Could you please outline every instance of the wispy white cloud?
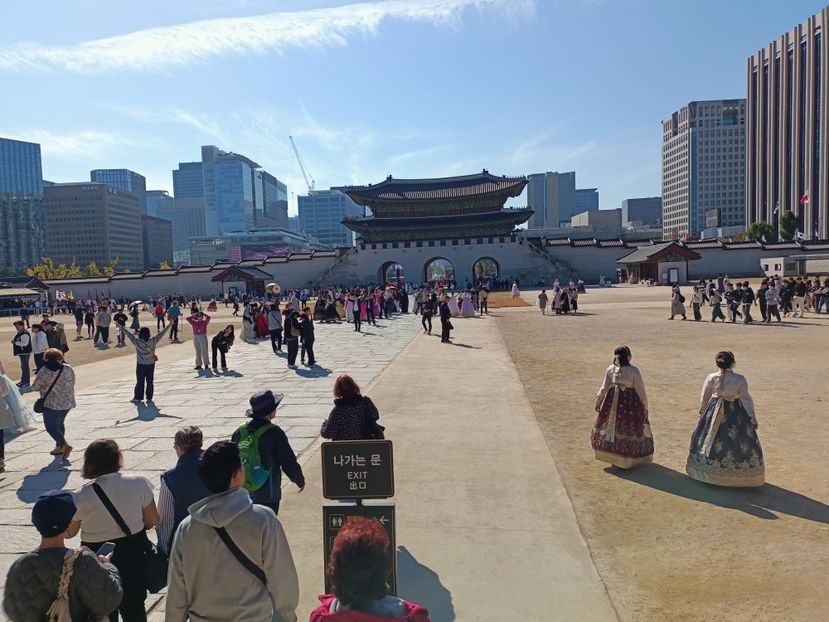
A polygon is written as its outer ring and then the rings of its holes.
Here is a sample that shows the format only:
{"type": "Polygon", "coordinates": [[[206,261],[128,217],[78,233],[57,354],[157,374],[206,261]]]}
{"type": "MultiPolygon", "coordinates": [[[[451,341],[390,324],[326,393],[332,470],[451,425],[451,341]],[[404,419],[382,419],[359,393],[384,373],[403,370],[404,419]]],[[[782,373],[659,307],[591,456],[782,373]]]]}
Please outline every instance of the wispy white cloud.
{"type": "Polygon", "coordinates": [[[126,34],[69,45],[55,46],[26,43],[0,49],[0,71],[32,71],[58,69],[81,73],[92,73],[129,70],[140,71],[155,71],[185,66],[223,56],[281,52],[290,47],[310,48],[347,44],[348,37],[358,34],[374,34],[384,20],[400,20],[412,22],[424,22],[454,27],[459,25],[463,12],[470,8],[496,10],[512,17],[531,14],[536,0],[387,0],[300,11],[271,13],[257,16],[210,19],[172,26],[147,29],[126,34]]]}
{"type": "Polygon", "coordinates": [[[451,150],[454,146],[451,144],[445,144],[419,149],[415,149],[394,155],[388,158],[386,162],[389,167],[393,170],[398,168],[405,163],[412,161],[422,160],[431,158],[436,155],[451,150]]]}
{"type": "Polygon", "coordinates": [[[141,122],[154,125],[163,124],[171,124],[184,125],[197,131],[198,133],[222,143],[228,142],[228,135],[217,121],[206,116],[175,107],[163,109],[151,109],[142,107],[117,105],[118,106],[107,106],[108,111],[125,116],[141,122]]]}

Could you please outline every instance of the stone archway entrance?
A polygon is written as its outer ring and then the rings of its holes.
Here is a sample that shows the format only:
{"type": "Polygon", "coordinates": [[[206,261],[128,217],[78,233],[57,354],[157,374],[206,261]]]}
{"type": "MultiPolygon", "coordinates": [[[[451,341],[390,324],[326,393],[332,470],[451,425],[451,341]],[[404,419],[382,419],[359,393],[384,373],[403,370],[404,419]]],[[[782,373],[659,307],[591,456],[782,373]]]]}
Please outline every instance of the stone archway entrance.
{"type": "Polygon", "coordinates": [[[500,267],[498,261],[491,257],[482,257],[473,263],[473,272],[475,284],[479,284],[483,281],[491,282],[497,280],[500,274],[500,267]]]}
{"type": "Polygon", "coordinates": [[[395,261],[385,261],[378,270],[378,283],[383,285],[391,283],[402,285],[405,280],[405,276],[403,266],[399,263],[395,261]]]}
{"type": "Polygon", "coordinates": [[[450,281],[455,282],[455,269],[453,263],[444,257],[434,257],[424,264],[424,282],[435,281],[449,283],[450,281]]]}

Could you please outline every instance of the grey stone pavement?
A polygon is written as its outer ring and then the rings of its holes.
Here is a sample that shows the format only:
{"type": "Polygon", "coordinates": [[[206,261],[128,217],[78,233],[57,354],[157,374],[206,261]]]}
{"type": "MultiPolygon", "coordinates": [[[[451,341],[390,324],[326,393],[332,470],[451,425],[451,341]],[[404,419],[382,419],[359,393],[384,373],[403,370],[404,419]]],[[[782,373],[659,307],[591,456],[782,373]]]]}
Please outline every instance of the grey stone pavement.
{"type": "MultiPolygon", "coordinates": [[[[39,538],[30,523],[31,505],[42,492],[55,489],[76,489],[84,483],[79,473],[86,444],[98,438],[115,438],[124,453],[124,470],[146,476],[157,489],[160,474],[176,462],[172,436],[183,425],[198,425],[205,434],[205,445],[229,437],[244,420],[250,394],[267,388],[285,394],[274,421],[284,429],[294,450],[301,457],[318,440],[320,425],[332,407],[332,386],[338,374],[349,373],[365,390],[411,341],[421,328],[417,317],[404,315],[380,322],[378,327],[364,325],[362,334],[345,324],[316,324],[316,367],[288,370],[285,356],[274,356],[268,339],[252,345],[237,341],[228,356],[229,372],[217,375],[193,370],[192,342],[183,343],[176,360],[167,362],[167,350],[155,370],[155,408],[131,404],[134,381],[134,361],[110,363],[117,377],[96,384],[95,378],[84,378],[85,373],[113,376],[98,363],[78,367],[76,371],[81,387],[76,394],[77,407],[70,412],[66,422],[68,442],[74,447],[70,465],[54,459],[47,453],[55,446],[42,427],[6,441],[6,472],[0,477],[0,580],[4,585],[8,567],[17,556],[36,547],[39,538]]],[[[305,471],[318,468],[316,462],[304,466],[305,471]]],[[[290,496],[297,490],[292,484],[286,488],[290,496]]],[[[0,620],[6,619],[0,606],[0,620]]],[[[32,404],[35,396],[25,398],[32,404]]]]}

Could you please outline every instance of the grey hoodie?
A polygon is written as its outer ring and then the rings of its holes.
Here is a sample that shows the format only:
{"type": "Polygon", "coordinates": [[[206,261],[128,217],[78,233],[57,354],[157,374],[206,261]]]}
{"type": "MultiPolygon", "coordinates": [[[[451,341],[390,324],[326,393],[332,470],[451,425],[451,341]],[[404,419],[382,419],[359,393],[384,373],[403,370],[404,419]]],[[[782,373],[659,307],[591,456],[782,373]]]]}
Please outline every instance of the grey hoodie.
{"type": "Polygon", "coordinates": [[[189,507],[189,513],[176,532],[170,557],[168,590],[165,622],[208,622],[233,620],[239,622],[295,622],[299,595],[298,578],[288,543],[280,522],[269,508],[252,504],[248,493],[240,487],[205,498],[189,507]],[[230,537],[244,554],[264,571],[267,578],[267,589],[236,559],[217,534],[214,527],[225,527],[230,537]]]}

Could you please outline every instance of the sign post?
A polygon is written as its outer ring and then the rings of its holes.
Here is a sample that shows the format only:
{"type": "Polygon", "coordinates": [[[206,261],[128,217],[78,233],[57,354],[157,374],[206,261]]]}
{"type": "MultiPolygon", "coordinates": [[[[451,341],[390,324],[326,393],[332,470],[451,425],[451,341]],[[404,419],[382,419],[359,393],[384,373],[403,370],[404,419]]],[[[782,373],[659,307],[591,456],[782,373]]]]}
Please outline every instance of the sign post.
{"type": "MultiPolygon", "coordinates": [[[[394,504],[374,505],[363,505],[356,502],[336,502],[323,504],[324,569],[326,568],[335,539],[341,527],[350,521],[359,517],[377,519],[386,531],[389,539],[389,545],[386,555],[386,590],[388,595],[397,596],[396,555],[396,539],[395,508],[394,504]]],[[[325,593],[331,593],[331,587],[326,574],[325,581],[325,593]]]]}
{"type": "Polygon", "coordinates": [[[336,441],[323,443],[321,448],[322,462],[322,476],[323,497],[327,499],[384,499],[394,497],[393,455],[392,441],[388,440],[367,440],[365,441],[336,441]]]}

